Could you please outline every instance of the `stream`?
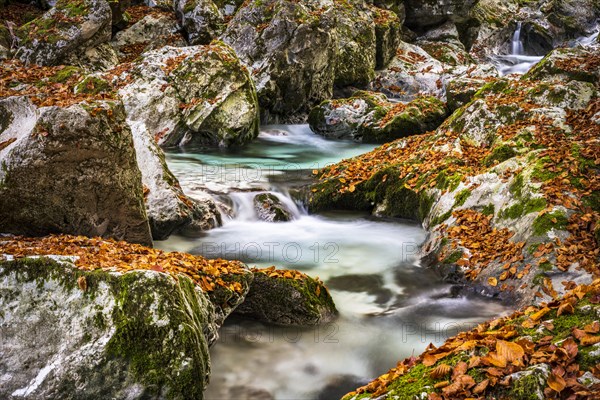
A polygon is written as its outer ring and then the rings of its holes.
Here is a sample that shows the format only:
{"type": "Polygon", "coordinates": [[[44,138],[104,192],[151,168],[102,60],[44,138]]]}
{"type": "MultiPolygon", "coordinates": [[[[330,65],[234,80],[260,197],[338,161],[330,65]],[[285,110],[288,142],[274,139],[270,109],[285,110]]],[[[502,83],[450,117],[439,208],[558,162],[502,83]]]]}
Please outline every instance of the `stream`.
{"type": "Polygon", "coordinates": [[[156,243],[157,247],[207,256],[241,259],[251,266],[292,268],[320,278],[326,283],[341,315],[334,323],[311,328],[287,328],[271,326],[230,316],[220,331],[220,338],[211,349],[212,372],[205,399],[331,399],[338,398],[394,366],[398,360],[421,353],[430,342],[439,345],[449,336],[509,311],[497,303],[486,299],[451,296],[451,285],[442,283],[433,273],[420,267],[415,255],[419,245],[424,241],[426,232],[413,222],[378,218],[366,214],[339,212],[309,215],[303,205],[292,198],[295,188],[310,181],[311,170],[372,150],[375,146],[346,141],[330,141],[312,133],[307,125],[264,126],[257,140],[241,149],[175,149],[166,155],[169,167],[178,178],[185,192],[192,197],[200,191],[208,191],[222,204],[223,226],[194,237],[173,236],[166,241],[156,243]],[[267,191],[276,194],[292,212],[293,221],[274,223],[258,221],[252,206],[253,195],[267,191]]]}

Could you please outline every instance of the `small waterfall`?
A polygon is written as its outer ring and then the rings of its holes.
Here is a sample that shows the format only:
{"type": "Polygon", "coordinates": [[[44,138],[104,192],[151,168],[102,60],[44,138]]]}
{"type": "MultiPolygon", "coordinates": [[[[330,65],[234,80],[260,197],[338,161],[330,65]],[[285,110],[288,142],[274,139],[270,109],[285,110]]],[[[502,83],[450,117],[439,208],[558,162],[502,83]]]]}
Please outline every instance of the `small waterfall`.
{"type": "Polygon", "coordinates": [[[230,199],[231,199],[233,211],[233,220],[242,221],[260,221],[254,207],[254,197],[262,193],[270,193],[276,196],[284,207],[288,210],[294,219],[300,218],[302,216],[307,214],[306,210],[302,209],[289,195],[288,193],[278,192],[236,192],[228,194],[230,199]]]}
{"type": "Polygon", "coordinates": [[[522,26],[522,22],[518,21],[520,22],[517,22],[517,27],[513,35],[512,42],[512,55],[518,56],[523,55],[524,55],[524,49],[523,44],[520,38],[522,26]]]}

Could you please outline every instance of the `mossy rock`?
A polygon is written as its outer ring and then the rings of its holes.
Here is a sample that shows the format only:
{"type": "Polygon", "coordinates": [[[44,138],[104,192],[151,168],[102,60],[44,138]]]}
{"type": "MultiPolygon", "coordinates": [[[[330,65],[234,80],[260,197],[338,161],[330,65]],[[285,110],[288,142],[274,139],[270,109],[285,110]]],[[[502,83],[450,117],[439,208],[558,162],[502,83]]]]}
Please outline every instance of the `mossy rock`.
{"type": "Polygon", "coordinates": [[[0,397],[8,398],[27,389],[29,398],[67,398],[76,393],[82,398],[132,398],[202,399],[210,368],[208,346],[217,337],[213,306],[204,292],[183,274],[176,279],[166,274],[153,271],[133,271],[122,274],[100,271],[82,271],[65,262],[57,262],[47,258],[0,261],[0,277],[6,284],[0,290],[3,346],[12,350],[3,355],[3,362],[13,372],[0,388],[0,397]],[[52,364],[52,372],[40,380],[40,371],[52,364]]]}
{"type": "MultiPolygon", "coordinates": [[[[305,275],[301,278],[283,277],[285,270],[280,270],[275,273],[270,272],[256,271],[250,289],[243,303],[235,309],[234,314],[272,324],[290,326],[305,326],[331,322],[336,318],[338,312],[328,291],[321,282],[305,275]]],[[[290,271],[290,276],[299,274],[295,271],[290,271]]]]}

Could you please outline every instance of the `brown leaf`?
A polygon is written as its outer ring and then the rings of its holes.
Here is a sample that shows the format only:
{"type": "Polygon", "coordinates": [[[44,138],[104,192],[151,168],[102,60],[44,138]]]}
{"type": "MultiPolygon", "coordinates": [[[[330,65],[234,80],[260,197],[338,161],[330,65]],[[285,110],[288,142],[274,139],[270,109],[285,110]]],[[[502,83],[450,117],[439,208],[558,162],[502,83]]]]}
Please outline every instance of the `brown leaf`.
{"type": "Polygon", "coordinates": [[[84,292],[87,290],[87,282],[85,276],[80,276],[77,280],[78,287],[84,292]]]}
{"type": "Polygon", "coordinates": [[[509,363],[513,363],[520,366],[525,353],[523,348],[518,344],[513,342],[509,342],[502,340],[498,340],[496,343],[496,352],[509,363]]]}
{"type": "Polygon", "coordinates": [[[446,364],[440,364],[431,371],[429,375],[432,379],[438,379],[447,375],[452,371],[452,367],[446,364]]]}
{"type": "Polygon", "coordinates": [[[548,379],[547,383],[550,388],[556,392],[560,393],[565,388],[566,384],[565,380],[561,377],[553,373],[552,372],[548,378],[548,379]]]}
{"type": "Polygon", "coordinates": [[[490,380],[489,379],[485,379],[477,384],[472,390],[474,394],[481,394],[485,391],[488,386],[490,382],[490,380]]]}

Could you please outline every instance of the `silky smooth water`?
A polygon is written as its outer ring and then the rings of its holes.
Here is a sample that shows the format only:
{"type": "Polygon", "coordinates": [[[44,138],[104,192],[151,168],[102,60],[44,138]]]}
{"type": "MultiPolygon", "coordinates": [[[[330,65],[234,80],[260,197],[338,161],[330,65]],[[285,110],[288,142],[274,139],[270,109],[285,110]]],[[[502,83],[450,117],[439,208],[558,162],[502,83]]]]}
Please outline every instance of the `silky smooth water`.
{"type": "Polygon", "coordinates": [[[185,251],[206,256],[240,259],[251,265],[298,269],[312,276],[318,276],[327,284],[341,315],[334,323],[310,328],[283,328],[231,317],[220,330],[220,338],[211,350],[212,364],[211,382],[205,394],[208,399],[335,399],[387,370],[405,357],[422,352],[430,342],[439,344],[447,337],[506,311],[497,303],[479,298],[452,297],[449,286],[431,272],[420,267],[416,255],[418,247],[425,239],[425,232],[413,222],[375,218],[364,214],[339,212],[310,216],[302,205],[289,196],[294,187],[307,182],[313,169],[371,150],[373,146],[347,141],[330,141],[313,134],[306,125],[264,127],[257,141],[240,150],[186,149],[167,154],[168,164],[180,181],[184,190],[193,196],[195,191],[208,190],[224,204],[224,225],[195,237],[175,236],[156,245],[167,250],[185,251]],[[255,194],[268,191],[275,194],[292,210],[293,221],[272,223],[258,221],[251,203],[255,194]]]}

